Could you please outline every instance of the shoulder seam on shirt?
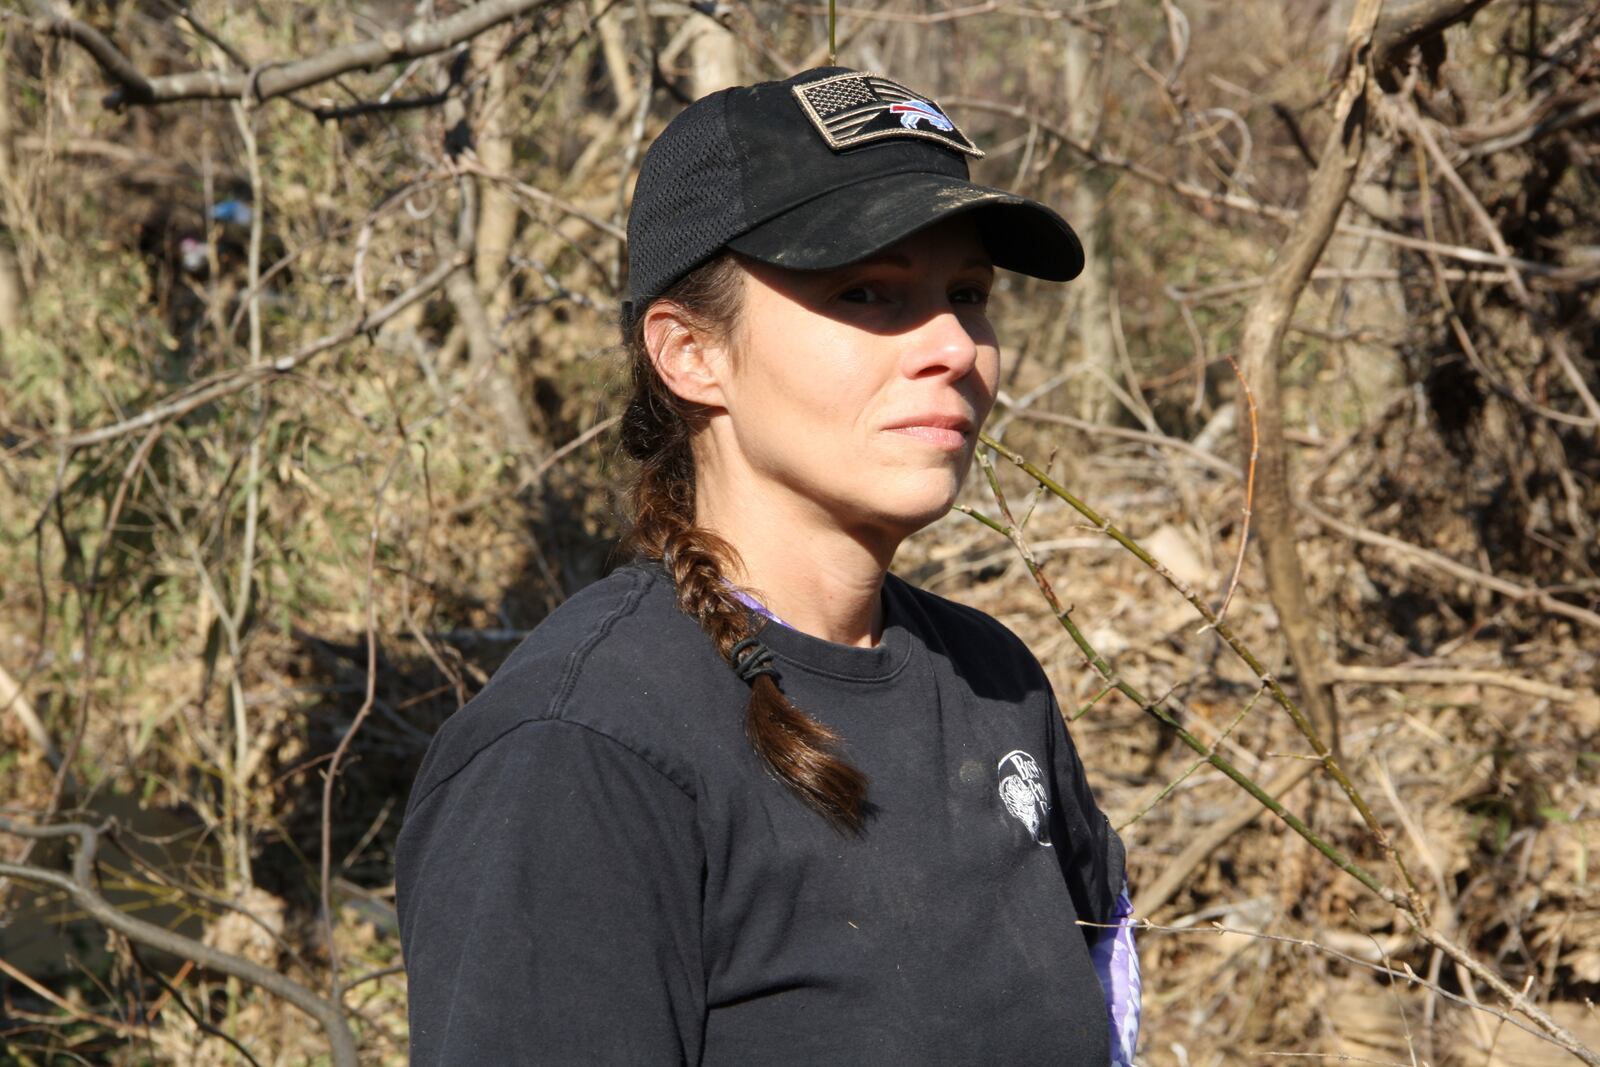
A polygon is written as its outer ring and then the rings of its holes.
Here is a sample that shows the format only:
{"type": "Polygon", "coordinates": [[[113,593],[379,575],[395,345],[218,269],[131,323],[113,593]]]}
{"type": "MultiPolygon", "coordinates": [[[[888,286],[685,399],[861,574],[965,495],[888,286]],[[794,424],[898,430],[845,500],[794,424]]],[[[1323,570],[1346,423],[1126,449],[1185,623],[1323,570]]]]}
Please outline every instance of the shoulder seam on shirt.
{"type": "MultiPolygon", "coordinates": [[[[440,788],[467,768],[484,751],[520,726],[547,721],[571,722],[575,725],[583,725],[598,736],[609,736],[596,729],[560,716],[559,707],[565,701],[576,682],[583,660],[619,620],[635,609],[644,592],[654,580],[654,574],[641,570],[632,587],[617,606],[605,615],[586,638],[569,654],[559,685],[543,717],[524,716],[482,744],[454,769],[434,782],[422,796],[412,798],[407,804],[408,809],[418,807],[429,800],[440,788]]],[[[684,786],[673,780],[670,774],[620,740],[610,739],[632,752],[686,795],[693,796],[684,786]]]]}
{"type": "Polygon", "coordinates": [[[520,727],[533,727],[545,725],[569,725],[585,731],[610,742],[630,754],[692,801],[697,802],[698,798],[693,790],[675,779],[672,773],[655,758],[640,751],[626,741],[587,722],[561,718],[524,720],[494,740],[498,741],[520,727]]]}
{"type": "Polygon", "coordinates": [[[699,802],[696,794],[688,787],[677,781],[671,773],[653,758],[644,754],[625,741],[587,723],[562,718],[530,718],[519,720],[475,750],[469,758],[448,775],[433,784],[427,794],[414,802],[414,808],[419,808],[433,798],[445,785],[464,772],[481,756],[491,748],[521,728],[548,725],[565,725],[575,727],[595,736],[603,738],[632,755],[653,772],[662,778],[692,802],[699,802]]]}
{"type": "Polygon", "coordinates": [[[654,575],[641,569],[635,572],[643,581],[637,581],[615,608],[599,621],[588,636],[570,652],[559,683],[547,709],[548,717],[558,718],[577,681],[583,664],[593,650],[611,631],[621,619],[635,610],[644,592],[654,582],[654,575]]]}

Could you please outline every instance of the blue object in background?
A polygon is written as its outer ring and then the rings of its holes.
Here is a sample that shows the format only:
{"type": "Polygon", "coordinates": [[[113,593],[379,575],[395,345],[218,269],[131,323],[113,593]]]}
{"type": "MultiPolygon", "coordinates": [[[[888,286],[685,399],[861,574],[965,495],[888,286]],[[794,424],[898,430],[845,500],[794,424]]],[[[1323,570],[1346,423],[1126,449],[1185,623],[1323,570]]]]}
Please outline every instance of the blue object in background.
{"type": "Polygon", "coordinates": [[[246,226],[251,223],[253,216],[252,206],[247,202],[236,199],[229,199],[216,203],[213,207],[211,214],[212,219],[227,224],[246,226]]]}

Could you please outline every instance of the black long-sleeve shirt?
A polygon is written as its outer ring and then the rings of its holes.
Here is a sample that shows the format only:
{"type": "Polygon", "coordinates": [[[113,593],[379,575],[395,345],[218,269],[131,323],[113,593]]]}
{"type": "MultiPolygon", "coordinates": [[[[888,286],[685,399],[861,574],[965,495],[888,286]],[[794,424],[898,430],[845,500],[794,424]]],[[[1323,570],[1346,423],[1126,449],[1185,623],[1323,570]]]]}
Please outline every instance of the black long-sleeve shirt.
{"type": "Polygon", "coordinates": [[[872,814],[859,838],[838,834],[773,778],[742,733],[747,690],[696,624],[678,612],[669,582],[655,567],[625,568],[570,599],[516,650],[486,688],[438,733],[415,784],[399,845],[398,898],[409,983],[413,1064],[968,1064],[1006,1061],[1101,1065],[1110,1060],[1104,1002],[1076,918],[1107,919],[1123,882],[1122,846],[1096,806],[1039,665],[1011,633],[989,617],[887,578],[883,640],[872,649],[838,645],[774,625],[764,632],[790,699],[843,736],[847,758],[869,776],[872,814]]]}

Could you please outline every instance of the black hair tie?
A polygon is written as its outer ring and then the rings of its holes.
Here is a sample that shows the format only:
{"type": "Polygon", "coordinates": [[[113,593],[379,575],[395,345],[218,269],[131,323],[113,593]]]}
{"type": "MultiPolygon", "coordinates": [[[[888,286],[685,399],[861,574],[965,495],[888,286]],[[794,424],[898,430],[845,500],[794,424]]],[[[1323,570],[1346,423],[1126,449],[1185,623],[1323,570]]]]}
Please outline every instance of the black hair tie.
{"type": "Polygon", "coordinates": [[[733,670],[738,677],[751,685],[759,675],[770,675],[776,683],[779,676],[777,669],[772,664],[773,654],[770,649],[753,636],[740,641],[730,650],[730,658],[733,670]]]}

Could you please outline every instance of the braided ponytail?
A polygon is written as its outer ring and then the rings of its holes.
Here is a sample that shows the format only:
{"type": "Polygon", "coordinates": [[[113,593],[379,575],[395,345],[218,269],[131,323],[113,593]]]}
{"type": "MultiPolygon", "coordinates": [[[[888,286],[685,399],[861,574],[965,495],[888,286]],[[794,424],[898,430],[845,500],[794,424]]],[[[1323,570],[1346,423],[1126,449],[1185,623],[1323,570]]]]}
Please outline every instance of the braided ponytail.
{"type": "MultiPolygon", "coordinates": [[[[695,473],[690,441],[704,414],[672,393],[656,372],[645,343],[641,313],[625,341],[631,364],[633,392],[622,420],[622,446],[639,464],[628,494],[632,526],[623,546],[637,556],[663,562],[671,577],[680,610],[697,621],[731,665],[737,644],[756,635],[750,610],[736,598],[723,572],[739,558],[734,547],[695,523],[695,473]]],[[[750,744],[776,777],[809,806],[842,831],[859,832],[864,824],[867,778],[838,755],[839,735],[791,704],[769,672],[752,677],[744,729],[750,744]]],[[[727,337],[735,325],[742,306],[743,270],[733,254],[726,253],[689,273],[663,295],[704,327],[727,337]]]]}

